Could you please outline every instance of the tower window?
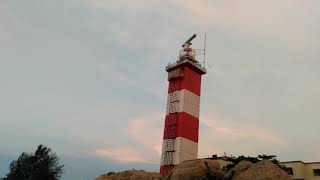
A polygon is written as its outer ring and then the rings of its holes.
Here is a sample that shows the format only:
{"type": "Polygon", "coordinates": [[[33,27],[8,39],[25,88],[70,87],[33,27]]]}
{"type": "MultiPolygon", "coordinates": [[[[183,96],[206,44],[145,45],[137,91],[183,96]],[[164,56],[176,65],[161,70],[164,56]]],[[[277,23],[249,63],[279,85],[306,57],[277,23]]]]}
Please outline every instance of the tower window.
{"type": "Polygon", "coordinates": [[[291,168],[286,168],[286,172],[290,175],[293,175],[293,169],[291,168]]]}
{"type": "Polygon", "coordinates": [[[314,176],[320,176],[320,169],[313,169],[314,176]]]}

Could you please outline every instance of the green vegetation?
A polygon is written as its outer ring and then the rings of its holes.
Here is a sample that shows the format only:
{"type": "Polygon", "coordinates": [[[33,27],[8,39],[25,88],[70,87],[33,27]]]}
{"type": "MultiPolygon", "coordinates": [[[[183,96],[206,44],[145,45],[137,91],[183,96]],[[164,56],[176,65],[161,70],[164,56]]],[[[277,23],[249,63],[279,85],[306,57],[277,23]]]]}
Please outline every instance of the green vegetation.
{"type": "Polygon", "coordinates": [[[63,165],[59,165],[59,159],[56,154],[52,152],[50,148],[42,145],[39,145],[34,153],[28,153],[24,152],[20,155],[18,159],[13,161],[10,165],[10,171],[4,179],[7,180],[58,180],[61,176],[63,172],[63,165]]]}
{"type": "Polygon", "coordinates": [[[115,174],[115,172],[111,172],[113,171],[109,172],[107,174],[103,174],[100,176],[110,176],[114,174],[115,174]]]}
{"type": "MultiPolygon", "coordinates": [[[[262,160],[269,160],[273,162],[274,164],[278,165],[281,169],[286,170],[286,167],[282,165],[279,165],[279,161],[276,159],[276,155],[267,155],[263,154],[261,155],[256,156],[258,157],[244,156],[243,155],[236,157],[233,156],[229,157],[227,156],[221,157],[225,160],[232,162],[233,163],[228,165],[222,170],[226,171],[230,170],[232,168],[237,164],[242,161],[248,161],[254,163],[256,163],[262,160]]],[[[216,159],[221,158],[216,155],[213,155],[211,159],[216,159]]]]}

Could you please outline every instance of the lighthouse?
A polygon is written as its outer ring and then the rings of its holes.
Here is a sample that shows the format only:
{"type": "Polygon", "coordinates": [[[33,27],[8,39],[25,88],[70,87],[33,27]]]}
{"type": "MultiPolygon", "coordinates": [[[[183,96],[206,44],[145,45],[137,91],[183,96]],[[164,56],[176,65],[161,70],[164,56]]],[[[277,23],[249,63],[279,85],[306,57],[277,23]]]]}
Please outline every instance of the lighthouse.
{"type": "Polygon", "coordinates": [[[191,41],[197,36],[195,34],[187,40],[182,46],[182,48],[179,53],[179,57],[176,62],[167,66],[166,70],[168,73],[168,79],[169,83],[167,101],[166,115],[165,117],[161,160],[160,173],[165,176],[169,172],[178,164],[187,160],[197,159],[199,134],[199,117],[200,105],[201,83],[201,75],[206,74],[206,70],[196,59],[196,52],[191,46],[191,41]]]}

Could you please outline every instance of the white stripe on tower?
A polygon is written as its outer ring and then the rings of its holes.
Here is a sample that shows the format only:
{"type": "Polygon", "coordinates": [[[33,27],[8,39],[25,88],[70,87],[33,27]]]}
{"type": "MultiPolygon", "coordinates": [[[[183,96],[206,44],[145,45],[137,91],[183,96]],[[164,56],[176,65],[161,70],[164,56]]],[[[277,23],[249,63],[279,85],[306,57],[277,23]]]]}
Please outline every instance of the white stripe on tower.
{"type": "Polygon", "coordinates": [[[197,155],[198,153],[198,149],[194,147],[198,146],[197,145],[197,143],[182,137],[178,137],[175,139],[167,139],[163,140],[163,143],[162,152],[175,151],[181,151],[185,152],[189,154],[197,155]]]}
{"type": "Polygon", "coordinates": [[[200,96],[197,95],[185,89],[180,90],[176,91],[175,91],[169,94],[168,93],[167,104],[167,108],[166,113],[167,115],[172,113],[185,112],[197,118],[199,118],[200,102],[200,96]]]}
{"type": "Polygon", "coordinates": [[[170,152],[166,152],[162,154],[161,161],[161,165],[176,165],[184,161],[196,159],[197,157],[197,155],[190,154],[180,151],[174,151],[170,152]]]}
{"type": "MultiPolygon", "coordinates": [[[[163,142],[162,154],[161,161],[161,165],[176,165],[184,161],[189,160],[196,159],[198,152],[198,143],[190,140],[183,137],[178,137],[171,139],[164,139],[163,142]]],[[[166,114],[168,115],[173,113],[177,113],[184,112],[191,115],[196,118],[200,118],[199,117],[200,96],[199,96],[188,90],[184,89],[175,91],[168,94],[167,103],[167,110],[166,114]]]]}
{"type": "Polygon", "coordinates": [[[163,146],[162,150],[163,154],[161,161],[161,165],[168,165],[172,164],[175,165],[180,163],[180,162],[197,158],[198,149],[197,147],[197,143],[182,137],[178,137],[175,139],[167,139],[163,140],[163,146]]]}

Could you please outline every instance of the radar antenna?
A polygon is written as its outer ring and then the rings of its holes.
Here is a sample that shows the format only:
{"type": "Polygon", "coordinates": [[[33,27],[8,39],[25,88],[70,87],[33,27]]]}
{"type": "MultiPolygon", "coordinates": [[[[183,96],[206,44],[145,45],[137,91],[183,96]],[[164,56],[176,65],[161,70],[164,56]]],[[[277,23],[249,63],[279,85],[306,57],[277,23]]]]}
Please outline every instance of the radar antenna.
{"type": "Polygon", "coordinates": [[[182,46],[182,47],[189,46],[193,43],[190,42],[198,35],[195,34],[189,38],[182,46]]]}

